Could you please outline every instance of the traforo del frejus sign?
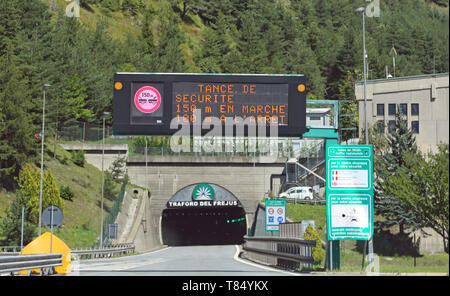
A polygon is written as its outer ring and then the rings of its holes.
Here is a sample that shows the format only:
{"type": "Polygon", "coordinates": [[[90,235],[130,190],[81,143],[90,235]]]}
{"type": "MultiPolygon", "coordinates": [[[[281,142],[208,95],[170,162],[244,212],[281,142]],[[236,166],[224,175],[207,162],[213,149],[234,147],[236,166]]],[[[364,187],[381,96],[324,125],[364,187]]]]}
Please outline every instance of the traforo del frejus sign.
{"type": "Polygon", "coordinates": [[[237,199],[230,193],[226,190],[222,188],[212,184],[204,183],[189,186],[181,190],[174,195],[167,203],[167,208],[192,207],[211,207],[238,206],[240,205],[237,199]]]}

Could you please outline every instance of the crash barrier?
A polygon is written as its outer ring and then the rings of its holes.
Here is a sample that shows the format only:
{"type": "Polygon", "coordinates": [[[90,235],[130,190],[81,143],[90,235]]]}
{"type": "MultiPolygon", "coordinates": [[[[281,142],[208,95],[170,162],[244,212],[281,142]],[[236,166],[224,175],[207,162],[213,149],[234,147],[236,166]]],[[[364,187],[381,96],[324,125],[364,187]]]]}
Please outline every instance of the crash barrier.
{"type": "Polygon", "coordinates": [[[31,275],[32,269],[40,269],[40,274],[42,275],[47,274],[45,275],[54,274],[54,267],[61,266],[63,263],[63,255],[60,253],[54,253],[50,254],[44,254],[22,255],[16,255],[0,256],[0,274],[10,273],[10,275],[14,275],[15,272],[23,271],[26,270],[26,275],[31,275]]]}
{"type": "Polygon", "coordinates": [[[254,237],[244,236],[243,253],[246,258],[268,265],[276,266],[288,269],[292,269],[311,268],[314,261],[312,254],[312,248],[316,246],[316,241],[297,238],[289,238],[264,236],[254,237]]]}
{"type": "Polygon", "coordinates": [[[135,249],[135,245],[132,243],[124,243],[122,244],[106,245],[89,248],[78,249],[78,248],[72,250],[71,253],[77,255],[80,259],[87,258],[105,258],[133,253],[134,253],[135,249]]]}

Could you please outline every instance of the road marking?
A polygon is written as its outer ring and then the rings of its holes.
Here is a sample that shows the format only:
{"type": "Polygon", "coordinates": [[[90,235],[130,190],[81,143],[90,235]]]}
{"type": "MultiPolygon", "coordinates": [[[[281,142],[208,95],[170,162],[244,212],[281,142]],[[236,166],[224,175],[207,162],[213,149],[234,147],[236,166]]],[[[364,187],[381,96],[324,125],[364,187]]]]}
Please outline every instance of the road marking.
{"type": "Polygon", "coordinates": [[[236,251],[234,256],[233,259],[239,262],[255,267],[269,271],[276,272],[278,272],[293,276],[297,276],[299,275],[298,273],[294,273],[278,269],[265,266],[255,263],[239,258],[240,249],[238,245],[235,245],[236,251]]]}
{"type": "Polygon", "coordinates": [[[162,258],[157,258],[149,260],[148,260],[141,262],[131,263],[117,262],[109,263],[87,264],[83,266],[80,266],[79,271],[121,271],[135,268],[139,267],[167,261],[166,259],[162,258]]]}

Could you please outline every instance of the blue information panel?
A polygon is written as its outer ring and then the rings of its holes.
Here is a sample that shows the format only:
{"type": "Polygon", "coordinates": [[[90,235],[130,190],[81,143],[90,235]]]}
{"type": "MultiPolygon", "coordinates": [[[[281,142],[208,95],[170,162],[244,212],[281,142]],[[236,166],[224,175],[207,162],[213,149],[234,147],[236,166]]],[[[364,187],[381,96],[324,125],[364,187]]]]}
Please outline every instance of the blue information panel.
{"type": "Polygon", "coordinates": [[[268,231],[279,231],[279,224],[287,222],[286,221],[286,200],[266,200],[265,203],[265,209],[266,207],[265,214],[265,230],[268,231]]]}
{"type": "Polygon", "coordinates": [[[373,234],[373,154],[372,145],[328,145],[326,153],[326,180],[327,230],[328,240],[343,240],[347,239],[362,240],[370,240],[373,234]]]}

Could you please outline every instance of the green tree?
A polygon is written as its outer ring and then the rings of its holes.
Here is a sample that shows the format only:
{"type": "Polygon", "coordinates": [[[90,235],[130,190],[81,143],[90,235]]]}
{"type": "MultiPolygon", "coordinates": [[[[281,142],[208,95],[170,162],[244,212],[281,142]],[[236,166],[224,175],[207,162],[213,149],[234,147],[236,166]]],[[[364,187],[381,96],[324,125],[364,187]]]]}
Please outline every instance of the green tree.
{"type": "MultiPolygon", "coordinates": [[[[20,172],[18,181],[21,197],[25,200],[27,207],[27,216],[29,220],[38,223],[39,209],[40,185],[40,170],[35,166],[29,163],[26,163],[20,172]]],[[[64,213],[64,203],[60,195],[59,189],[56,185],[53,175],[50,170],[44,170],[43,179],[42,202],[42,210],[51,205],[59,207],[64,213]]]]}
{"type": "Polygon", "coordinates": [[[318,265],[322,263],[325,257],[325,252],[322,248],[321,241],[319,235],[316,230],[311,226],[313,225],[308,225],[308,226],[305,231],[304,238],[304,239],[308,240],[312,240],[316,241],[316,246],[312,249],[312,253],[314,260],[314,264],[318,265]]]}
{"type": "Polygon", "coordinates": [[[375,222],[375,225],[381,228],[388,227],[395,225],[399,225],[400,234],[404,234],[404,230],[406,226],[412,226],[419,229],[423,224],[420,218],[416,214],[408,209],[399,201],[399,197],[392,194],[394,185],[389,180],[398,174],[400,168],[409,169],[405,159],[408,154],[416,154],[418,153],[414,135],[407,127],[407,122],[400,112],[396,112],[396,122],[395,127],[391,127],[387,133],[387,143],[391,150],[379,157],[375,156],[375,170],[374,195],[375,215],[381,215],[385,219],[375,222]]]}
{"type": "Polygon", "coordinates": [[[65,110],[64,119],[62,122],[66,121],[73,120],[84,122],[89,122],[93,119],[94,115],[92,111],[86,106],[88,97],[87,92],[87,88],[84,83],[84,81],[76,74],[72,74],[74,75],[66,76],[63,80],[63,84],[64,88],[62,94],[62,104],[59,105],[60,109],[63,106],[65,110]]]}
{"type": "Polygon", "coordinates": [[[118,193],[118,191],[116,187],[117,183],[114,180],[110,172],[109,171],[105,171],[104,174],[104,197],[109,200],[114,201],[118,193]]]}
{"type": "Polygon", "coordinates": [[[112,177],[114,181],[121,181],[126,172],[126,160],[127,162],[126,156],[121,157],[120,154],[112,163],[109,170],[112,177]]]}
{"type": "Polygon", "coordinates": [[[167,72],[180,73],[184,72],[186,68],[184,54],[181,46],[185,39],[183,32],[179,29],[179,23],[175,17],[171,16],[166,20],[163,20],[162,22],[158,45],[151,56],[152,60],[152,67],[155,71],[162,72],[167,72]]]}
{"type": "Polygon", "coordinates": [[[20,246],[21,240],[22,218],[22,207],[24,207],[23,242],[24,246],[31,242],[35,238],[36,234],[37,227],[35,223],[33,223],[27,215],[28,210],[28,206],[25,199],[21,195],[19,191],[18,194],[10,206],[6,209],[4,217],[0,221],[0,237],[4,238],[0,242],[1,245],[20,246]]]}
{"type": "Polygon", "coordinates": [[[29,106],[27,103],[29,100],[29,93],[26,86],[27,81],[17,66],[19,63],[18,57],[14,54],[14,47],[12,41],[7,41],[6,49],[6,53],[0,57],[0,156],[0,182],[3,187],[10,188],[14,187],[15,183],[14,179],[18,174],[22,164],[27,160],[33,159],[36,155],[37,148],[37,144],[33,135],[35,132],[32,127],[30,118],[28,114],[29,106]]]}
{"type": "Polygon", "coordinates": [[[405,155],[406,166],[400,167],[396,175],[392,176],[389,180],[388,193],[397,197],[397,199],[404,208],[418,216],[425,225],[431,227],[442,236],[444,243],[444,248],[448,253],[449,241],[449,144],[441,144],[439,147],[439,152],[435,154],[429,153],[427,157],[423,157],[419,154],[415,154],[409,153],[405,155]]]}

